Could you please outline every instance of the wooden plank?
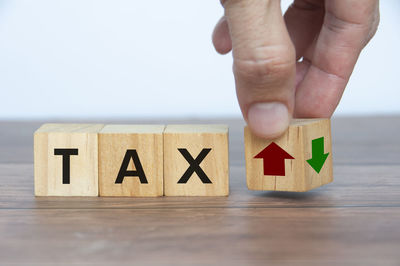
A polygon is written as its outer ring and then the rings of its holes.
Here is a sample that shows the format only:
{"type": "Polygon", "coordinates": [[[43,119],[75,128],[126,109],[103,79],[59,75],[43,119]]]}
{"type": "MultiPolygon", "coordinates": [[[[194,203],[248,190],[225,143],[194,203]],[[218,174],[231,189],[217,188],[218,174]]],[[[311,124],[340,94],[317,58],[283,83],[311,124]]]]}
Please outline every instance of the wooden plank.
{"type": "Polygon", "coordinates": [[[165,196],[227,196],[229,193],[229,172],[228,129],[227,125],[167,125],[164,134],[164,192],[165,196]]]}
{"type": "Polygon", "coordinates": [[[99,132],[99,196],[134,196],[136,197],[163,196],[163,137],[164,125],[107,125],[99,132]]]}
{"type": "Polygon", "coordinates": [[[320,208],[310,209],[302,208],[280,209],[180,209],[169,208],[153,210],[120,210],[116,209],[96,210],[0,210],[0,264],[22,263],[29,264],[53,264],[60,263],[107,264],[134,263],[140,265],[259,265],[287,263],[289,265],[397,265],[400,260],[399,246],[400,232],[397,227],[400,216],[400,208],[320,208]]]}

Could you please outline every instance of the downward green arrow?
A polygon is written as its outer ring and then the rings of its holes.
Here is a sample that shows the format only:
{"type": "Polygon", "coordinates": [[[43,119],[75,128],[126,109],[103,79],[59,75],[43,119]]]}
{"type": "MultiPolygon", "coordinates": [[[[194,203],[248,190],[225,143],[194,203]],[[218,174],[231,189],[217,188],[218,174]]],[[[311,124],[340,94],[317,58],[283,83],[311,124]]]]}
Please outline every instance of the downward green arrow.
{"type": "Polygon", "coordinates": [[[318,173],[320,172],[329,154],[329,153],[324,154],[324,137],[323,137],[312,140],[312,158],[308,160],[307,161],[312,168],[318,173]]]}

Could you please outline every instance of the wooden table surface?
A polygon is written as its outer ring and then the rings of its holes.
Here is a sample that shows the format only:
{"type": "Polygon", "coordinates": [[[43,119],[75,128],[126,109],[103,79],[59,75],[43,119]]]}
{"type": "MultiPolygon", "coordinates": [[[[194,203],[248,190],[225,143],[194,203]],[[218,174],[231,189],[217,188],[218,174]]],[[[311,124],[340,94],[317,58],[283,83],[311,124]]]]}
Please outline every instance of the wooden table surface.
{"type": "MultiPolygon", "coordinates": [[[[336,118],[332,120],[333,139],[334,183],[305,193],[247,191],[245,179],[243,135],[243,122],[230,120],[204,121],[208,123],[221,122],[230,124],[230,197],[113,198],[55,197],[35,198],[33,194],[33,155],[32,138],[34,130],[40,126],[41,122],[0,122],[0,265],[21,264],[35,265],[74,264],[110,265],[115,263],[136,265],[265,265],[269,262],[285,265],[400,265],[400,117],[372,117],[368,118],[336,118]]],[[[124,121],[131,124],[139,121],[124,121]]]]}

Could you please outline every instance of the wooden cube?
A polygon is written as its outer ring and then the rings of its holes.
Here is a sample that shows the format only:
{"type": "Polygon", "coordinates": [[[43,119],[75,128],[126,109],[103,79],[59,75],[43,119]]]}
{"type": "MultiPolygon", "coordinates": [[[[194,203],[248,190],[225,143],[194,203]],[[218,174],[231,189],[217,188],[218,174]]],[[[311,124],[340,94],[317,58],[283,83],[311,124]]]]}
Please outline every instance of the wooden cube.
{"type": "Polygon", "coordinates": [[[98,196],[98,143],[97,134],[104,126],[100,124],[45,124],[34,133],[34,170],[35,192],[35,196],[98,196]]]}
{"type": "Polygon", "coordinates": [[[303,192],[311,189],[316,188],[333,181],[330,119],[295,119],[291,123],[287,131],[281,137],[269,140],[260,138],[252,134],[249,128],[245,126],[245,149],[246,167],[247,185],[250,190],[267,190],[286,191],[303,192]]]}
{"type": "Polygon", "coordinates": [[[228,127],[224,125],[168,125],[164,132],[164,194],[167,196],[227,196],[229,193],[229,176],[228,143],[228,127]]]}
{"type": "Polygon", "coordinates": [[[99,192],[100,196],[121,196],[146,197],[163,196],[163,133],[165,125],[106,125],[99,134],[99,192]]]}

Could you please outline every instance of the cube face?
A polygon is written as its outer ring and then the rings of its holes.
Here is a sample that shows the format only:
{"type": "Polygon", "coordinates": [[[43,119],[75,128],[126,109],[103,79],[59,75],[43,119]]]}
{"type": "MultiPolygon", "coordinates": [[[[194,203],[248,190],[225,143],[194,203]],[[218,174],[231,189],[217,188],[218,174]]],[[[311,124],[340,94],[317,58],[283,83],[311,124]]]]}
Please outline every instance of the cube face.
{"type": "Polygon", "coordinates": [[[45,124],[35,132],[34,139],[34,164],[35,196],[98,196],[98,156],[97,152],[98,148],[97,134],[104,126],[100,124],[45,124]]]}
{"type": "Polygon", "coordinates": [[[228,138],[228,127],[223,125],[168,125],[164,132],[164,192],[165,196],[227,196],[229,193],[229,171],[228,138]]]}
{"type": "Polygon", "coordinates": [[[99,192],[100,196],[121,196],[144,197],[154,197],[163,195],[163,137],[164,125],[106,125],[99,134],[99,192]]]}
{"type": "MultiPolygon", "coordinates": [[[[323,145],[323,152],[327,156],[321,168],[319,173],[307,162],[305,165],[305,177],[307,177],[308,183],[308,188],[311,189],[333,182],[333,166],[332,151],[331,128],[330,119],[323,119],[313,123],[308,124],[303,127],[304,141],[304,148],[305,160],[309,160],[314,157],[320,158],[319,153],[313,155],[313,145],[317,150],[322,142],[321,149],[323,145]],[[321,140],[322,136],[324,138],[321,140]]],[[[303,119],[298,121],[302,123],[303,119]]]]}
{"type": "MultiPolygon", "coordinates": [[[[303,190],[305,189],[305,181],[303,177],[304,169],[304,164],[301,162],[304,160],[304,156],[299,146],[301,148],[303,139],[299,128],[291,128],[282,136],[273,140],[266,140],[253,135],[247,126],[245,129],[245,146],[246,168],[247,185],[250,190],[283,190],[292,191],[296,189],[303,190]],[[260,158],[253,158],[257,155],[273,142],[275,143],[296,160],[285,158],[278,158],[279,161],[283,161],[284,165],[284,176],[277,176],[273,173],[267,172],[264,175],[264,159],[260,158]],[[289,145],[292,143],[296,143],[298,145],[289,145]]],[[[266,158],[266,164],[274,164],[278,162],[272,162],[270,158],[266,158]]]]}
{"type": "Polygon", "coordinates": [[[245,149],[246,167],[247,185],[250,190],[267,190],[303,192],[323,185],[332,182],[333,178],[331,144],[331,136],[330,123],[329,119],[300,119],[293,120],[287,131],[281,137],[271,140],[266,140],[253,135],[247,127],[245,129],[245,149]],[[317,153],[317,151],[322,151],[325,155],[317,153]],[[321,158],[325,158],[325,162],[321,162],[321,158]],[[318,172],[311,166],[314,165],[318,172]],[[279,169],[279,176],[276,170],[279,169]],[[314,156],[313,153],[313,145],[314,147],[314,156]]]}

